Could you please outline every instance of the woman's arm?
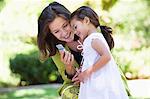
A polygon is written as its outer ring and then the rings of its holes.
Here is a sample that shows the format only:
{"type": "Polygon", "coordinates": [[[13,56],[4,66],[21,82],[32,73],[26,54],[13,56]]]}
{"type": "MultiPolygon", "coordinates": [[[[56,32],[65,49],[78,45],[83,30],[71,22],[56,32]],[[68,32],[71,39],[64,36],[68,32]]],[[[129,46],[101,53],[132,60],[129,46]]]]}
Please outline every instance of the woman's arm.
{"type": "Polygon", "coordinates": [[[54,62],[57,67],[60,74],[62,78],[65,82],[71,82],[71,79],[68,78],[65,73],[65,66],[61,61],[59,52],[58,52],[53,56],[52,57],[52,58],[54,62]]]}

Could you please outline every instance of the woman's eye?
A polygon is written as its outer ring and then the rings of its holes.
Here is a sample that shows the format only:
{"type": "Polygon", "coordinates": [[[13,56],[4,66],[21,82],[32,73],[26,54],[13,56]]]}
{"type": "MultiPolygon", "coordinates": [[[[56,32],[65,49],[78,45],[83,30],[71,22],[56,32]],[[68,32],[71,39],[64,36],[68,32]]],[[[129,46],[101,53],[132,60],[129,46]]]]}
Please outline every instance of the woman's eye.
{"type": "Polygon", "coordinates": [[[66,24],[65,23],[64,28],[68,26],[68,24],[66,24]]]}
{"type": "Polygon", "coordinates": [[[56,34],[60,31],[55,31],[54,34],[56,34]]]}

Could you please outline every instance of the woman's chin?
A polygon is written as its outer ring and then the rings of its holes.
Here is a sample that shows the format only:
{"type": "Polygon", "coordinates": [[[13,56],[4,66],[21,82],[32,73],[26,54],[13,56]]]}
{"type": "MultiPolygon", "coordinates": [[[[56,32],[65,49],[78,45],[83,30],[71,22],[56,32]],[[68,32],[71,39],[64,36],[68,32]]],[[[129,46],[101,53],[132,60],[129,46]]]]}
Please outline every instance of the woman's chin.
{"type": "Polygon", "coordinates": [[[66,42],[71,42],[75,39],[73,37],[71,38],[66,39],[66,42]]]}
{"type": "Polygon", "coordinates": [[[67,42],[68,42],[68,43],[73,41],[73,39],[68,39],[64,41],[67,42]]]}

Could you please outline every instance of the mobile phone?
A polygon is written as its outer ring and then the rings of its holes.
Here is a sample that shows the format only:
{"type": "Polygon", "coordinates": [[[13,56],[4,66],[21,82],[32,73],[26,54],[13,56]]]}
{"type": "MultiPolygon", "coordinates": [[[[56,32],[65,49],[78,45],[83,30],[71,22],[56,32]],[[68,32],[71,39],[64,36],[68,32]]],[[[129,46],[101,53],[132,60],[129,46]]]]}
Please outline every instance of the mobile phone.
{"type": "Polygon", "coordinates": [[[61,51],[65,51],[65,49],[62,44],[58,44],[57,46],[56,44],[57,49],[61,51]]]}

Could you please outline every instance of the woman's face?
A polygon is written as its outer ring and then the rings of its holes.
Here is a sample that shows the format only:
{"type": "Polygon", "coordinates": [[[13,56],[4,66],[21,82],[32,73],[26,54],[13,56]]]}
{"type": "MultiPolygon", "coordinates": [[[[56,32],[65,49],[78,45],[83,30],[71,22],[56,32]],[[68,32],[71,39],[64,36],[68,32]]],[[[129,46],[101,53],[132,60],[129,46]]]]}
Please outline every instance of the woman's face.
{"type": "Polygon", "coordinates": [[[74,35],[72,31],[71,27],[69,23],[70,22],[61,17],[57,17],[49,24],[49,28],[52,34],[58,39],[62,41],[68,42],[72,42],[74,38],[74,35]]]}

